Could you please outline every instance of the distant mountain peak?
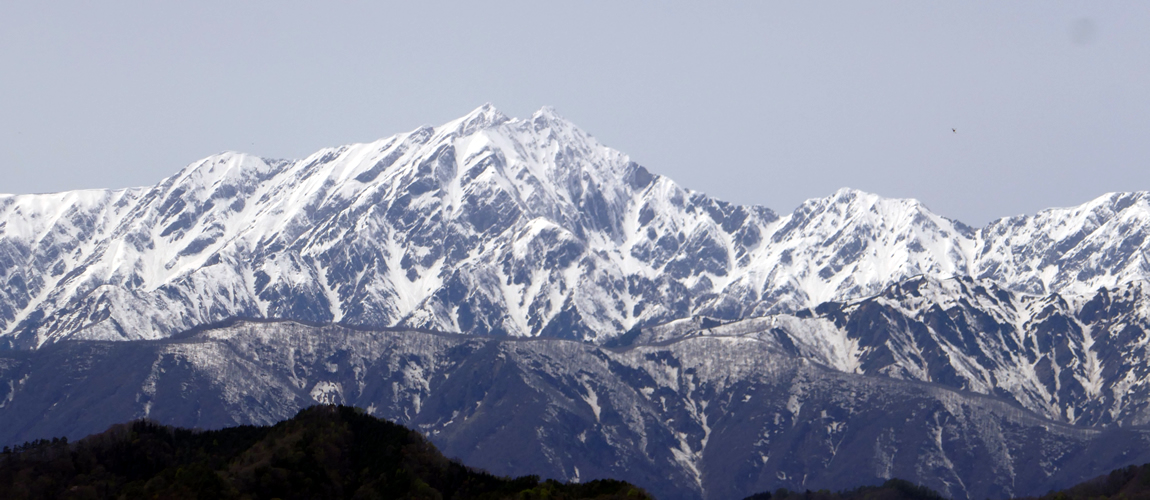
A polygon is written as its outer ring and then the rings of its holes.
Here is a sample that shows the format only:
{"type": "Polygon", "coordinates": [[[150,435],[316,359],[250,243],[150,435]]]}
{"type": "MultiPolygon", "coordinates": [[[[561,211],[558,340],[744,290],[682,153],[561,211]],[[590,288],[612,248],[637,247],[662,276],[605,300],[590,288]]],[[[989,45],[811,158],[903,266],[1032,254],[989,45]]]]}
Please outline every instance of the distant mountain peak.
{"type": "Polygon", "coordinates": [[[826,301],[867,297],[909,276],[971,276],[1027,293],[1082,292],[1150,276],[1147,194],[1111,194],[1078,208],[1052,210],[975,230],[934,213],[914,199],[891,199],[849,188],[807,202],[783,217],[763,207],[733,205],[683,188],[611,150],[546,106],[526,120],[509,118],[488,103],[457,119],[371,142],[323,149],[299,161],[266,160],[240,153],[222,153],[194,163],[153,187],[129,190],[0,197],[0,284],[0,336],[14,346],[33,347],[67,338],[124,339],[157,338],[233,316],[284,318],[375,326],[400,325],[468,333],[608,339],[637,326],[700,315],[726,320],[804,309],[826,301]]]}

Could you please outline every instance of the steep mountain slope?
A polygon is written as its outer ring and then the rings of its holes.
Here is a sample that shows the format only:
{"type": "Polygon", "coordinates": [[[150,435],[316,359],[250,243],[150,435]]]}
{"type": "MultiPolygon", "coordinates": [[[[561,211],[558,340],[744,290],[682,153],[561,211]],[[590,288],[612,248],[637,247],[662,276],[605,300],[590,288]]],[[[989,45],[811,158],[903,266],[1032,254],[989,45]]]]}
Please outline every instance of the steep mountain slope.
{"type": "Polygon", "coordinates": [[[1087,295],[1032,295],[1006,290],[990,281],[978,281],[968,277],[941,280],[923,275],[890,286],[877,295],[852,302],[830,302],[793,314],[774,315],[718,325],[715,321],[683,320],[643,330],[622,341],[650,343],[702,335],[781,339],[798,354],[843,372],[921,381],[1001,397],[1055,420],[1089,426],[1145,426],[1150,420],[1150,282],[1129,282],[1114,288],[1101,288],[1087,295]]]}
{"type": "Polygon", "coordinates": [[[979,231],[934,214],[914,200],[890,200],[848,189],[806,203],[782,219],[766,208],[731,205],[681,188],[601,144],[547,108],[522,121],[485,106],[457,120],[368,143],[323,150],[300,161],[273,161],[230,152],[196,162],[151,188],[32,195],[0,195],[0,321],[0,336],[8,347],[33,348],[64,339],[154,339],[231,317],[285,318],[356,325],[421,327],[472,334],[499,334],[605,340],[633,328],[698,314],[728,319],[799,310],[826,301],[867,296],[911,275],[971,275],[995,281],[1008,290],[1079,293],[1150,276],[1146,235],[1150,209],[1146,193],[1107,195],[1081,207],[998,221],[979,231]]]}
{"type": "Polygon", "coordinates": [[[312,327],[291,322],[241,322],[178,339],[131,342],[76,341],[60,343],[35,351],[9,351],[0,357],[0,421],[0,443],[15,443],[38,437],[65,435],[74,438],[106,428],[111,423],[145,416],[169,425],[214,428],[244,423],[270,424],[314,403],[353,404],[421,431],[446,454],[499,475],[538,474],[568,481],[612,477],[635,483],[662,499],[737,498],[765,489],[843,489],[899,476],[957,498],[998,498],[1049,491],[1127,464],[1150,461],[1150,434],[1134,428],[1091,429],[1055,422],[1001,400],[931,384],[839,372],[799,356],[780,336],[699,336],[618,350],[558,339],[512,340],[408,331],[372,332],[333,326],[312,327]]]}

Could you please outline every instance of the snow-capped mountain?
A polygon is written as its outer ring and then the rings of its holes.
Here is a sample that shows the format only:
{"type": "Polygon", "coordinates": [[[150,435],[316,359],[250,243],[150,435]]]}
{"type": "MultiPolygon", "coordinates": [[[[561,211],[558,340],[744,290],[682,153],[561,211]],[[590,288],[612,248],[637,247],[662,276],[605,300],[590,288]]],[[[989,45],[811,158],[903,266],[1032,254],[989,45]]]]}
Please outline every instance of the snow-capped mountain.
{"type": "Polygon", "coordinates": [[[559,337],[603,341],[633,328],[701,314],[725,320],[796,311],[827,301],[869,296],[907,277],[971,275],[1019,292],[1083,292],[1150,277],[1147,256],[1150,197],[1145,193],[1107,195],[1080,207],[1000,220],[979,231],[937,215],[914,200],[892,200],[844,188],[828,198],[812,200],[782,218],[764,207],[736,206],[682,188],[608,148],[546,108],[527,119],[510,119],[488,105],[459,119],[373,142],[323,150],[299,161],[272,161],[233,152],[206,158],[150,188],[0,196],[0,283],[0,334],[9,347],[34,348],[65,339],[155,339],[231,317],[280,318],[370,326],[404,326],[473,334],[559,337]]]}
{"type": "Polygon", "coordinates": [[[844,189],[781,216],[764,207],[732,205],[683,188],[631,161],[545,108],[527,119],[512,119],[485,105],[458,120],[367,143],[322,150],[303,160],[282,162],[229,152],[196,162],[153,187],[0,197],[0,393],[0,440],[12,441],[101,431],[113,422],[146,416],[171,424],[206,427],[277,421],[313,403],[346,403],[419,428],[448,453],[501,474],[536,474],[570,480],[615,476],[644,485],[663,498],[730,498],[779,487],[844,488],[895,476],[926,484],[958,499],[1033,494],[1146,459],[1150,397],[1150,193],[1114,193],[1076,207],[998,220],[978,230],[933,213],[920,203],[844,189]]]}

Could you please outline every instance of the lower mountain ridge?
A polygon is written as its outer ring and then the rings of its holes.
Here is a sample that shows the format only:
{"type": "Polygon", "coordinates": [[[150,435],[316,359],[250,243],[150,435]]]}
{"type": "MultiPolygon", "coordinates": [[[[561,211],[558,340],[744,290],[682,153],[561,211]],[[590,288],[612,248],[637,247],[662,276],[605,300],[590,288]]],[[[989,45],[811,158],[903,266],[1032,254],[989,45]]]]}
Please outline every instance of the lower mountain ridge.
{"type": "Polygon", "coordinates": [[[242,426],[213,431],[199,431],[161,426],[147,420],[123,424],[71,444],[65,439],[42,440],[20,446],[14,451],[6,447],[0,459],[0,497],[9,499],[104,498],[239,499],[488,499],[511,498],[629,500],[650,499],[644,491],[626,483],[609,480],[578,484],[563,484],[553,481],[540,482],[539,477],[500,478],[447,459],[419,434],[395,424],[364,415],[362,410],[350,407],[318,406],[300,411],[294,418],[269,427],[242,426]]]}
{"type": "Polygon", "coordinates": [[[641,331],[628,346],[608,347],[567,340],[476,337],[407,330],[373,331],[286,321],[236,321],[169,339],[132,342],[72,341],[32,351],[0,352],[0,442],[12,444],[52,436],[81,437],[124,421],[145,417],[164,424],[212,429],[244,424],[270,425],[316,403],[352,405],[419,431],[447,455],[500,476],[536,475],[568,482],[612,477],[635,484],[661,499],[728,499],[781,488],[795,490],[844,489],[902,478],[955,498],[1003,498],[1046,493],[1130,464],[1150,462],[1150,431],[1134,425],[1076,425],[1027,408],[1014,399],[915,380],[841,370],[804,353],[802,343],[774,328],[753,328],[736,336],[733,329],[754,326],[743,321],[644,342],[658,331],[641,331]]]}

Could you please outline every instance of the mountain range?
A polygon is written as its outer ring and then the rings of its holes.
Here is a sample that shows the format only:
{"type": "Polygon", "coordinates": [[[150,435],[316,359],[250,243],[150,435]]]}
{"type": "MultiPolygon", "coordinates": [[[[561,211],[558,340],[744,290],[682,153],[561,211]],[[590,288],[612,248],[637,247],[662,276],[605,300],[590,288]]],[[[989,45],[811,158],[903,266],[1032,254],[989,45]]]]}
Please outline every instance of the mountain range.
{"type": "Polygon", "coordinates": [[[1146,193],[1109,194],[1078,207],[998,220],[979,230],[935,214],[915,200],[891,200],[849,189],[807,202],[785,217],[763,207],[732,205],[680,187],[603,145],[545,107],[527,120],[510,119],[488,105],[440,127],[426,127],[370,143],[325,149],[299,161],[268,160],[237,153],[220,154],[194,163],[153,187],[0,197],[0,305],[0,338],[14,348],[35,348],[68,338],[110,340],[156,339],[232,317],[281,318],[377,327],[399,326],[469,334],[558,337],[601,342],[634,328],[697,315],[733,319],[800,310],[828,301],[865,297],[914,275],[975,277],[1017,292],[1081,294],[1150,276],[1147,255],[1150,199],[1146,193]]]}
{"type": "Polygon", "coordinates": [[[100,432],[115,423],[146,416],[171,425],[208,428],[277,422],[312,404],[348,404],[417,429],[447,454],[504,476],[534,474],[568,481],[612,477],[635,483],[661,498],[733,498],[776,489],[843,489],[902,477],[955,498],[1001,498],[1044,493],[1128,464],[1150,462],[1150,327],[1149,193],[1107,194],[1081,206],[1001,219],[977,229],[933,213],[920,203],[844,189],[781,216],[764,207],[734,205],[685,189],[629,160],[546,108],[521,121],[485,105],[458,120],[369,143],[323,150],[303,160],[284,162],[229,152],[196,162],[153,187],[0,197],[0,359],[0,443],[100,432]]]}

